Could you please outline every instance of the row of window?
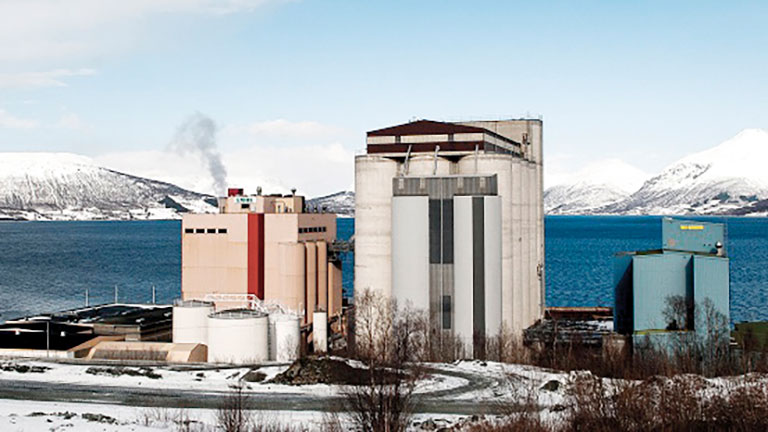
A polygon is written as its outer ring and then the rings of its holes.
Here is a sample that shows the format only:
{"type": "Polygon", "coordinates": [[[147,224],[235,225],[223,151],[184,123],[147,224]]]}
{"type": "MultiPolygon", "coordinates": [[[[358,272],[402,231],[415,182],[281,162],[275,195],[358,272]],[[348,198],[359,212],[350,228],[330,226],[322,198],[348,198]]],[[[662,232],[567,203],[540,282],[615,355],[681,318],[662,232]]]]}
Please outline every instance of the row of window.
{"type": "Polygon", "coordinates": [[[321,227],[300,227],[298,232],[300,233],[298,234],[309,233],[319,233],[317,232],[323,233],[327,231],[327,227],[323,226],[321,227]]]}
{"type": "Polygon", "coordinates": [[[213,228],[185,228],[185,233],[188,234],[225,234],[228,232],[227,228],[217,228],[219,229],[213,228]]]}

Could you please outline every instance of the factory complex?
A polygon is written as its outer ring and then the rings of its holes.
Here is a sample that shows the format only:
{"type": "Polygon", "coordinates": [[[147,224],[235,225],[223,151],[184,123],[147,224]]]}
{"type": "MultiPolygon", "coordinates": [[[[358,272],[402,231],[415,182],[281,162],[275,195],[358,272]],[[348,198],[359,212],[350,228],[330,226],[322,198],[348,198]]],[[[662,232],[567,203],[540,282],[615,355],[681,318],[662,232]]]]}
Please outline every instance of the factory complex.
{"type": "Polygon", "coordinates": [[[250,364],[289,362],[309,353],[326,353],[355,340],[354,305],[358,297],[369,292],[426,316],[430,334],[439,343],[458,343],[457,357],[485,358],[489,339],[505,333],[536,350],[563,344],[578,344],[598,349],[620,345],[632,349],[668,345],[680,334],[710,335],[713,315],[728,326],[730,290],[726,227],[718,223],[661,219],[661,249],[618,253],[614,260],[614,307],[545,308],[545,270],[543,184],[543,122],[538,119],[448,122],[420,120],[367,132],[365,153],[355,156],[355,234],[349,241],[337,240],[336,215],[311,205],[294,190],[289,194],[246,193],[242,188],[231,188],[218,201],[218,214],[184,214],[181,224],[181,295],[173,305],[104,305],[6,322],[0,326],[0,355],[30,355],[93,360],[148,360],[166,362],[250,364]],[[354,298],[342,297],[342,254],[354,252],[354,298]]]}

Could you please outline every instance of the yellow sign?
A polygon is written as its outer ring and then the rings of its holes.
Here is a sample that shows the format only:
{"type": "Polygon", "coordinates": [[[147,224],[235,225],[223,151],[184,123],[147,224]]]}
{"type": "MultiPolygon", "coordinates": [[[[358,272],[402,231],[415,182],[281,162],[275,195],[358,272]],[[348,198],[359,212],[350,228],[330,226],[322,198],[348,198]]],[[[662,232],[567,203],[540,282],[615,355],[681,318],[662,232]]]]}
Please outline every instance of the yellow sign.
{"type": "Polygon", "coordinates": [[[704,226],[700,225],[681,225],[680,228],[682,230],[703,230],[704,228],[704,226]]]}

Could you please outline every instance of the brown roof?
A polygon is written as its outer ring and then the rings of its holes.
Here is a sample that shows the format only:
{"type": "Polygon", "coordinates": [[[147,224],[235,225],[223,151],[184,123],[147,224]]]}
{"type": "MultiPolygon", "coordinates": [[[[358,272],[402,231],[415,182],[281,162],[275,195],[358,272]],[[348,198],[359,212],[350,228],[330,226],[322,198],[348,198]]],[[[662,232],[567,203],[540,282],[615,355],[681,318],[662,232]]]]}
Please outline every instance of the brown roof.
{"type": "Polygon", "coordinates": [[[426,120],[419,120],[412,122],[403,124],[367,132],[367,136],[398,136],[421,135],[446,134],[469,133],[489,133],[486,129],[452,123],[441,122],[426,120]]]}

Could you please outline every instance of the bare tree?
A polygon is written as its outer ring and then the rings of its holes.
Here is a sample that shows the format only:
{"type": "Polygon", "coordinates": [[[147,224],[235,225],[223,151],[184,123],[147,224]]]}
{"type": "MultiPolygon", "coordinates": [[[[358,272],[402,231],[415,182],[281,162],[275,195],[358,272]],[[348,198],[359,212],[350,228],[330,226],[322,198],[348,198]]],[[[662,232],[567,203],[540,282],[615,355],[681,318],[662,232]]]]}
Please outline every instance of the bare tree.
{"type": "Polygon", "coordinates": [[[428,322],[423,313],[407,307],[403,310],[399,310],[396,302],[370,290],[365,290],[357,299],[355,317],[356,334],[354,352],[359,360],[363,361],[367,367],[368,379],[366,385],[354,387],[345,392],[345,399],[350,420],[359,429],[365,432],[400,432],[405,430],[411,420],[415,401],[415,388],[422,375],[422,371],[417,362],[424,358],[429,339],[428,322]]]}

